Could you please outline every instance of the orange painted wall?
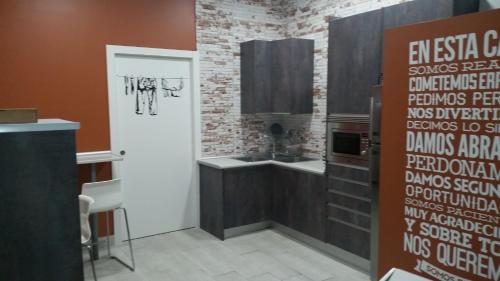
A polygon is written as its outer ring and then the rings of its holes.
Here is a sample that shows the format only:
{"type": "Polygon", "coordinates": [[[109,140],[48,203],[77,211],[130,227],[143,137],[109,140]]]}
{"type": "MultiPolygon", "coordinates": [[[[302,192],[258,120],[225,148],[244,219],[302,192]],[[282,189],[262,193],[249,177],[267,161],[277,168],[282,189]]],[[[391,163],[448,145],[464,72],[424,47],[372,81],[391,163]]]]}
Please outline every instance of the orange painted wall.
{"type": "MultiPolygon", "coordinates": [[[[80,122],[82,127],[77,133],[77,150],[81,152],[85,151],[106,150],[110,149],[105,44],[190,50],[196,50],[195,9],[195,0],[13,0],[1,0],[0,5],[0,108],[33,107],[38,109],[39,118],[60,118],[80,122]]],[[[98,179],[106,179],[110,177],[109,165],[100,165],[98,171],[98,179]]],[[[80,167],[80,184],[89,180],[88,167],[80,167]]]]}
{"type": "Polygon", "coordinates": [[[33,0],[1,0],[0,8],[0,107],[38,107],[40,118],[56,117],[81,122],[81,128],[77,133],[78,151],[104,150],[110,148],[107,94],[105,45],[109,44],[192,50],[196,50],[195,31],[195,10],[194,1],[178,0],[33,0]]]}

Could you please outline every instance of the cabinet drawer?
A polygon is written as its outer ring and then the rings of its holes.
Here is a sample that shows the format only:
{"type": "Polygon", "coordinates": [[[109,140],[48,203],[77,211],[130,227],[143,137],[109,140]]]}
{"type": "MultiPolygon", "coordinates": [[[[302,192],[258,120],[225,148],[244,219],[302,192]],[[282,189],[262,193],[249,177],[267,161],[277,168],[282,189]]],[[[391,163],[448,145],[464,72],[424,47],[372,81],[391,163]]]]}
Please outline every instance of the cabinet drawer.
{"type": "Polygon", "coordinates": [[[369,231],[370,229],[370,222],[371,220],[369,215],[363,213],[351,211],[351,210],[338,206],[331,204],[327,204],[327,217],[331,219],[337,220],[355,225],[363,228],[369,231]]]}
{"type": "Polygon", "coordinates": [[[368,186],[355,183],[356,182],[346,181],[345,179],[329,177],[328,180],[328,189],[336,191],[341,193],[345,193],[356,197],[360,197],[368,200],[371,199],[372,190],[368,186]]]}
{"type": "Polygon", "coordinates": [[[328,219],[327,218],[326,228],[327,226],[326,242],[352,253],[357,255],[366,259],[370,259],[370,232],[363,230],[359,228],[353,227],[344,223],[328,219]]]}
{"type": "Polygon", "coordinates": [[[356,182],[362,185],[368,185],[369,179],[369,173],[368,169],[360,168],[354,168],[340,165],[332,164],[327,164],[327,171],[328,177],[340,178],[356,182]]]}
{"type": "Polygon", "coordinates": [[[364,213],[369,215],[371,212],[371,205],[369,200],[363,199],[358,198],[344,195],[334,190],[328,190],[327,195],[327,203],[333,204],[348,209],[359,212],[364,213]]]}

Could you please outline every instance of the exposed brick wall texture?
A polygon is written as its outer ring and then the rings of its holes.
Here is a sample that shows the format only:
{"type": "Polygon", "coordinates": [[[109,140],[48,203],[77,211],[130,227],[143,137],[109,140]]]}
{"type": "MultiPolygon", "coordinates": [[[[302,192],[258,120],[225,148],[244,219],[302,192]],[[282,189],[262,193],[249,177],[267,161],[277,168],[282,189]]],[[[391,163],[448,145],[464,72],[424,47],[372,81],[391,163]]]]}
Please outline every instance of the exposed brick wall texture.
{"type": "Polygon", "coordinates": [[[217,156],[264,152],[270,148],[272,141],[268,126],[277,121],[286,129],[293,129],[297,132],[304,154],[311,157],[319,157],[325,148],[326,116],[328,32],[328,24],[330,17],[343,17],[365,12],[406,1],[402,0],[228,0],[196,0],[197,48],[200,55],[200,67],[202,111],[202,156],[217,156]],[[282,115],[268,114],[242,115],[240,109],[240,42],[257,39],[264,40],[277,40],[290,37],[310,39],[315,40],[314,67],[313,114],[301,115],[282,115]]]}

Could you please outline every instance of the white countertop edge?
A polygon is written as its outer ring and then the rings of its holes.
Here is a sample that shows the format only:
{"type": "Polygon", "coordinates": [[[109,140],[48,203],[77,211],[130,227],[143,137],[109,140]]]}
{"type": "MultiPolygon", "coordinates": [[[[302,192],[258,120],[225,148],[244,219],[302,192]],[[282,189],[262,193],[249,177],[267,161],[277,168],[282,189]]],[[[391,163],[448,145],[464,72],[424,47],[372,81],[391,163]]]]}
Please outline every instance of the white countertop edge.
{"type": "MultiPolygon", "coordinates": [[[[247,155],[241,154],[234,154],[236,155],[232,155],[216,156],[206,156],[198,159],[198,161],[208,160],[213,159],[231,159],[237,157],[243,157],[247,155]]],[[[237,161],[239,161],[238,159],[237,161]]]]}
{"type": "Polygon", "coordinates": [[[259,161],[253,162],[247,162],[235,159],[231,159],[239,156],[217,156],[215,157],[205,157],[198,160],[198,163],[211,167],[218,169],[228,169],[246,167],[267,165],[271,164],[288,168],[312,173],[320,175],[323,175],[325,170],[325,166],[322,160],[300,161],[302,162],[289,163],[272,160],[259,161]],[[230,163],[217,163],[217,160],[225,161],[230,163]]]}
{"type": "Polygon", "coordinates": [[[77,164],[86,164],[101,163],[115,161],[122,161],[123,157],[120,156],[112,153],[111,151],[92,151],[90,152],[80,152],[76,154],[77,158],[77,164]]]}
{"type": "Polygon", "coordinates": [[[271,163],[275,165],[284,167],[303,171],[313,173],[320,175],[323,175],[325,171],[325,167],[323,164],[321,168],[320,168],[312,166],[308,166],[308,163],[321,161],[322,160],[302,161],[303,162],[288,163],[271,160],[271,163]]]}
{"type": "Polygon", "coordinates": [[[37,123],[27,123],[5,124],[0,124],[0,133],[28,132],[50,131],[67,130],[77,130],[81,127],[79,122],[75,122],[59,119],[39,119],[37,123]]]}
{"type": "MultiPolygon", "coordinates": [[[[230,160],[234,160],[234,163],[230,164],[223,165],[209,161],[215,159],[213,158],[209,158],[211,159],[203,158],[205,159],[200,159],[199,158],[198,163],[215,168],[220,169],[227,169],[243,167],[255,166],[259,166],[272,164],[275,162],[271,160],[269,160],[261,161],[249,162],[233,159],[230,160]]],[[[231,158],[227,157],[228,161],[231,158]]]]}

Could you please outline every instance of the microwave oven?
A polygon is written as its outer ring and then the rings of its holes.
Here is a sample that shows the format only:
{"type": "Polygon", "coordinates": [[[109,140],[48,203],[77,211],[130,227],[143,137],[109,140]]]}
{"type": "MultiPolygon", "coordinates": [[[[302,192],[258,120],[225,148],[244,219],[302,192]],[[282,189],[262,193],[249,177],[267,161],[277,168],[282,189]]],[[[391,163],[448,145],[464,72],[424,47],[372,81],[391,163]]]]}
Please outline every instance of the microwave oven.
{"type": "Polygon", "coordinates": [[[339,114],[333,115],[333,114],[328,117],[327,128],[327,159],[329,163],[334,163],[347,164],[367,167],[369,163],[369,119],[369,115],[339,114]]]}

